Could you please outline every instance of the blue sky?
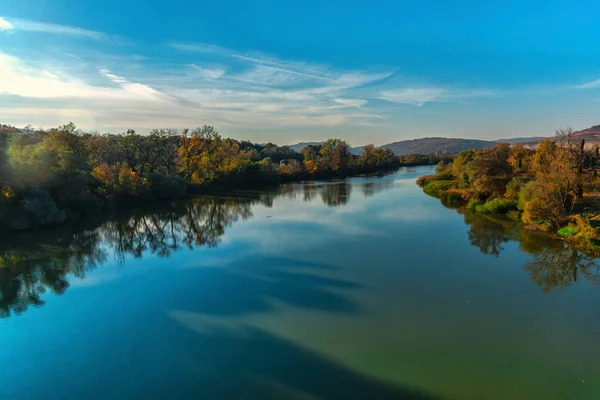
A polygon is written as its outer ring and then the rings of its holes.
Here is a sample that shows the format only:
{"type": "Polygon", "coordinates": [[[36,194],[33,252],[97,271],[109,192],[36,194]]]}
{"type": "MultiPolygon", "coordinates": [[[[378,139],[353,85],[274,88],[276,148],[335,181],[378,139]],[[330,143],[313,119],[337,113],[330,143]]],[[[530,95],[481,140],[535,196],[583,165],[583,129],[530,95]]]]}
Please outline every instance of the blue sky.
{"type": "Polygon", "coordinates": [[[477,1],[304,1],[294,3],[279,1],[231,1],[227,2],[108,0],[94,2],[77,0],[3,0],[0,6],[0,123],[49,127],[72,121],[86,130],[117,133],[132,127],[142,133],[159,127],[192,127],[212,123],[224,136],[282,143],[340,137],[358,145],[429,136],[467,137],[487,139],[551,134],[555,128],[569,126],[578,129],[600,124],[600,31],[597,20],[600,8],[598,1],[507,1],[494,3],[477,1]]]}

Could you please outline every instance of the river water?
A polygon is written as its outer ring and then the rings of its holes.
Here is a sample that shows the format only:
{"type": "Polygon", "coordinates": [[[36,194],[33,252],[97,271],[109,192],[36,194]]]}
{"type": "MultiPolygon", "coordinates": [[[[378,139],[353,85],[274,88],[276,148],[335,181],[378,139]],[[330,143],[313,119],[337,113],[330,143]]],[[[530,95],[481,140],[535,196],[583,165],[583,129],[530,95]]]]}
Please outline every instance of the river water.
{"type": "Polygon", "coordinates": [[[600,270],[595,260],[539,233],[522,230],[506,219],[484,217],[445,207],[437,199],[426,196],[414,182],[418,176],[432,172],[431,167],[417,167],[382,176],[352,178],[344,181],[291,184],[271,191],[246,191],[161,204],[128,214],[48,231],[0,237],[0,399],[287,399],[600,399],[600,270]]]}

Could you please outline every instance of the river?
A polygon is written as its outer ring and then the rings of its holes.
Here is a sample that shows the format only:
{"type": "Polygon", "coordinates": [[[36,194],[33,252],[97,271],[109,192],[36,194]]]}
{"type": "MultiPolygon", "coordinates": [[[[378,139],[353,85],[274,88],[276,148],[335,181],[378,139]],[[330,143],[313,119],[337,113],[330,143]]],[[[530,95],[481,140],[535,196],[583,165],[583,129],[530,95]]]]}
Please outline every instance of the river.
{"type": "Polygon", "coordinates": [[[600,399],[600,270],[597,261],[539,233],[522,230],[506,219],[483,217],[443,206],[438,199],[427,197],[415,183],[416,177],[433,171],[431,167],[402,169],[389,175],[286,185],[272,191],[239,191],[226,196],[206,196],[160,205],[104,220],[93,220],[48,231],[0,237],[0,399],[263,399],[276,398],[313,399],[600,399]]]}

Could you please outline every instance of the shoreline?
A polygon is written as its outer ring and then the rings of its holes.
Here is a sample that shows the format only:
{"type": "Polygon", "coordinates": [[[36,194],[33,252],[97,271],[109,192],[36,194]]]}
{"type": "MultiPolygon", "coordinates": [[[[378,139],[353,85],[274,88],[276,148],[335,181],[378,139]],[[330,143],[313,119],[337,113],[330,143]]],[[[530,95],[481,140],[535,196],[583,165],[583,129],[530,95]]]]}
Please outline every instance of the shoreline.
{"type": "Polygon", "coordinates": [[[574,235],[564,236],[554,232],[543,229],[540,225],[528,224],[511,217],[508,213],[488,213],[478,212],[469,208],[466,202],[462,201],[455,203],[456,207],[451,207],[453,204],[445,203],[441,196],[437,196],[433,193],[429,193],[424,190],[424,185],[419,185],[419,179],[429,175],[423,175],[417,178],[416,184],[423,189],[423,193],[429,196],[437,199],[445,206],[449,208],[458,209],[495,222],[494,216],[500,216],[509,220],[514,224],[516,228],[525,230],[538,232],[545,235],[550,238],[564,242],[576,250],[588,256],[596,257],[600,257],[600,246],[593,242],[594,239],[587,239],[587,243],[585,240],[576,238],[574,235]]]}
{"type": "Polygon", "coordinates": [[[0,229],[0,239],[9,235],[25,233],[46,232],[56,229],[85,223],[97,218],[104,220],[116,215],[131,213],[137,210],[142,210],[146,207],[177,201],[193,199],[194,197],[209,196],[221,196],[238,191],[245,191],[253,189],[260,190],[278,190],[282,185],[309,182],[323,182],[368,176],[393,173],[402,168],[416,167],[421,165],[401,165],[396,167],[376,169],[354,173],[342,174],[301,174],[291,178],[284,178],[277,182],[266,182],[262,184],[256,184],[256,182],[250,182],[246,185],[230,185],[218,182],[200,187],[190,186],[183,196],[165,199],[152,199],[141,202],[134,202],[108,205],[108,208],[96,213],[84,215],[72,215],[60,224],[51,225],[33,226],[23,229],[0,229]]]}

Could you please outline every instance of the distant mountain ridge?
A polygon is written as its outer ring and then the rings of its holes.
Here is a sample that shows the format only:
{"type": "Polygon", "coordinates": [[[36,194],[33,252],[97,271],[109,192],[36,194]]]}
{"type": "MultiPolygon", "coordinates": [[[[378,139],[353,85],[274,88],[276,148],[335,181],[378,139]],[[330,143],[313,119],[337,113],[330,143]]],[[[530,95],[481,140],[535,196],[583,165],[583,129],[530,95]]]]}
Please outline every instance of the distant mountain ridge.
{"type": "MultiPolygon", "coordinates": [[[[600,144],[600,125],[598,125],[579,131],[573,132],[572,136],[572,140],[579,142],[583,139],[585,142],[585,146],[589,148],[600,144]]],[[[537,142],[531,141],[524,143],[526,146],[533,147],[537,146],[537,142]]],[[[556,137],[552,137],[551,140],[556,140],[556,137]]]]}
{"type": "Polygon", "coordinates": [[[457,138],[431,137],[426,138],[407,140],[392,143],[382,146],[390,148],[396,155],[402,156],[412,154],[426,154],[447,152],[452,154],[456,154],[464,150],[490,148],[497,143],[507,143],[511,144],[524,143],[536,143],[546,138],[544,137],[513,138],[494,140],[463,139],[457,138]]]}
{"type": "MultiPolygon", "coordinates": [[[[465,139],[459,138],[429,137],[427,138],[414,139],[395,142],[380,146],[390,148],[396,155],[403,156],[413,154],[426,154],[447,152],[453,154],[459,153],[464,150],[475,149],[482,149],[487,147],[491,147],[495,144],[501,142],[512,144],[521,143],[536,143],[546,138],[544,137],[537,137],[515,138],[492,140],[465,139]]],[[[299,152],[305,147],[309,145],[319,145],[325,142],[299,142],[288,146],[295,151],[299,152]]],[[[362,154],[363,149],[361,145],[350,149],[353,154],[358,155],[362,154]]]]}

